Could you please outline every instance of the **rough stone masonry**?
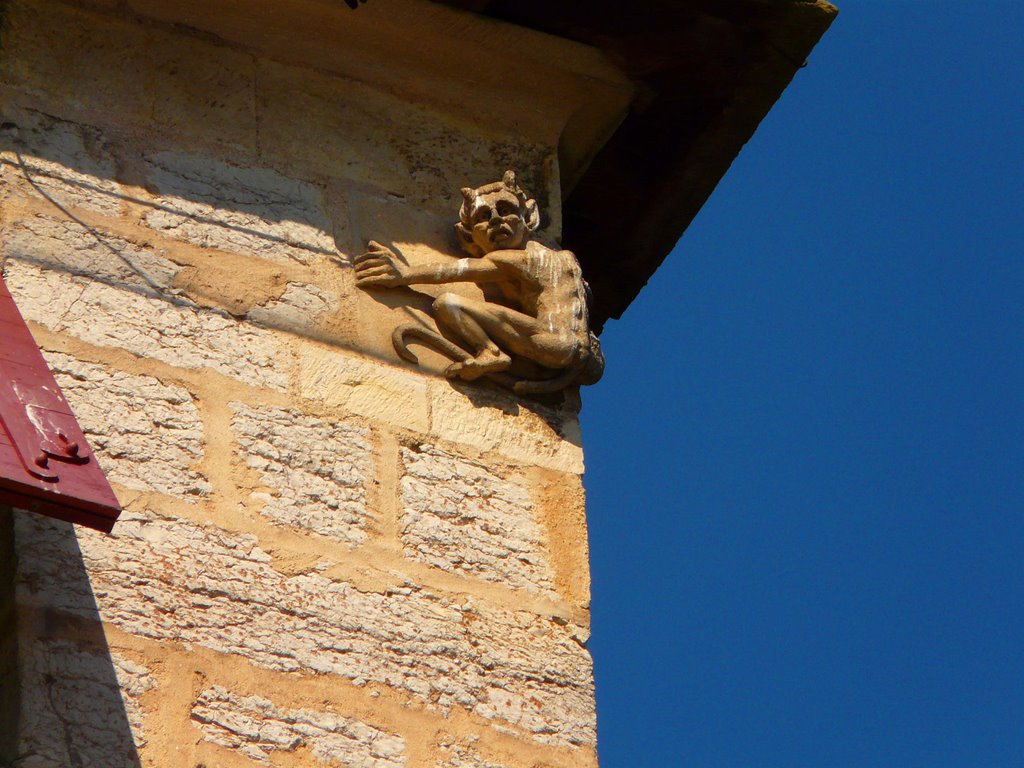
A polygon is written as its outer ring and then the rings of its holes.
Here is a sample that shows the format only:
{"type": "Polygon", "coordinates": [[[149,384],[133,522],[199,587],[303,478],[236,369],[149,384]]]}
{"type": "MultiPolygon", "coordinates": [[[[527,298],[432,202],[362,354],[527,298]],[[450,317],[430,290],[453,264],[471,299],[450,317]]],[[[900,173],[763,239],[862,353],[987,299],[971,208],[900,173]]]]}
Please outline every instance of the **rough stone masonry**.
{"type": "MultiPolygon", "coordinates": [[[[427,766],[509,768],[596,765],[594,698],[588,640],[588,571],[577,402],[573,396],[538,405],[481,385],[456,383],[401,363],[389,345],[389,329],[429,305],[430,294],[407,292],[400,302],[356,290],[352,271],[337,268],[383,230],[410,261],[445,258],[458,187],[491,178],[513,160],[548,207],[549,237],[558,233],[557,112],[530,128],[494,119],[468,122],[458,108],[403,92],[404,64],[352,75],[304,65],[170,21],[161,2],[118,3],[11,0],[3,18],[0,94],[3,127],[0,250],[5,278],[126,509],[112,536],[97,534],[17,511],[8,522],[16,557],[13,589],[17,631],[18,726],[0,742],[16,768],[336,765],[383,768],[427,766]]],[[[570,72],[553,63],[570,44],[523,33],[558,84],[592,79],[605,90],[624,87],[577,55],[570,72]]],[[[446,9],[444,19],[487,34],[487,24],[446,9]]]]}

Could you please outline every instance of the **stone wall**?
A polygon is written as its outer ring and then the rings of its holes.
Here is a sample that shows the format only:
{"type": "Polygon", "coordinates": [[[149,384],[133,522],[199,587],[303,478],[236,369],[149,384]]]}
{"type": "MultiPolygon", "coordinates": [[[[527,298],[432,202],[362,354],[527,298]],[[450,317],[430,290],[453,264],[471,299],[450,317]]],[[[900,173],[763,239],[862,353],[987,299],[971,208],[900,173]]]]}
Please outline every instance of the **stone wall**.
{"type": "MultiPolygon", "coordinates": [[[[125,512],[110,537],[16,511],[14,521],[19,716],[9,760],[16,768],[300,766],[529,768],[596,765],[592,673],[587,649],[589,590],[577,400],[537,405],[407,367],[390,350],[389,329],[432,297],[407,291],[399,301],[356,290],[348,260],[370,238],[387,239],[412,260],[456,252],[450,233],[459,186],[492,180],[513,163],[550,207],[558,201],[557,136],[523,139],[515,124],[477,123],[377,83],[291,62],[161,18],[159,4],[82,3],[11,0],[2,19],[0,249],[5,279],[110,477],[125,512]]],[[[0,617],[12,598],[0,572],[0,617]]],[[[14,705],[0,702],[0,724],[14,705]]]]}

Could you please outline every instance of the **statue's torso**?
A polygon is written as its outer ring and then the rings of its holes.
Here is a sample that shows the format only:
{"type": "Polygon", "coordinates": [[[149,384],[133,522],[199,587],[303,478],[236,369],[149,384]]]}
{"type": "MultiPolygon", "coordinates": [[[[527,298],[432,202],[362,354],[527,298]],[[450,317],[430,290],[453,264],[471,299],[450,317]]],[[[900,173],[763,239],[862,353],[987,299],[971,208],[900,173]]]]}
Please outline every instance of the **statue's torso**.
{"type": "Polygon", "coordinates": [[[529,241],[524,249],[496,251],[487,256],[500,267],[505,279],[493,285],[494,300],[536,318],[546,325],[550,331],[559,335],[567,334],[575,336],[587,334],[587,301],[585,285],[578,262],[571,251],[551,249],[536,241],[529,241]]]}

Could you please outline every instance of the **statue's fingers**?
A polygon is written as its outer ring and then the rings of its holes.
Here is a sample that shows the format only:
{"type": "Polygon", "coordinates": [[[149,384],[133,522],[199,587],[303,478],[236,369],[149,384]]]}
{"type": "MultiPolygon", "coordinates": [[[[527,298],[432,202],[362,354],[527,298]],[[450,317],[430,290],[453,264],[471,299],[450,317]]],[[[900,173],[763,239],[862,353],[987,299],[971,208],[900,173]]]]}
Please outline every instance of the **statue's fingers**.
{"type": "Polygon", "coordinates": [[[388,275],[382,275],[378,276],[358,276],[356,280],[358,286],[366,286],[381,285],[386,287],[391,283],[392,277],[388,275]]]}
{"type": "Polygon", "coordinates": [[[367,260],[372,259],[380,259],[382,255],[378,252],[373,251],[369,251],[358,255],[353,258],[353,263],[360,263],[367,260]]]}
{"type": "Polygon", "coordinates": [[[381,254],[377,254],[377,262],[385,264],[394,264],[397,260],[394,254],[388,253],[381,254]]]}
{"type": "Polygon", "coordinates": [[[358,269],[362,267],[367,267],[385,265],[389,263],[387,260],[380,256],[375,254],[365,254],[353,260],[354,266],[358,269]]]}
{"type": "Polygon", "coordinates": [[[385,261],[381,261],[376,259],[372,261],[362,261],[355,265],[355,271],[358,272],[372,271],[384,269],[389,269],[394,272],[394,267],[385,261]]]}
{"type": "Polygon", "coordinates": [[[388,262],[380,259],[367,259],[355,264],[356,271],[359,271],[369,269],[375,269],[383,267],[389,267],[390,265],[388,262]]]}
{"type": "Polygon", "coordinates": [[[359,270],[357,274],[359,278],[383,276],[394,276],[396,271],[386,266],[381,266],[359,270]]]}

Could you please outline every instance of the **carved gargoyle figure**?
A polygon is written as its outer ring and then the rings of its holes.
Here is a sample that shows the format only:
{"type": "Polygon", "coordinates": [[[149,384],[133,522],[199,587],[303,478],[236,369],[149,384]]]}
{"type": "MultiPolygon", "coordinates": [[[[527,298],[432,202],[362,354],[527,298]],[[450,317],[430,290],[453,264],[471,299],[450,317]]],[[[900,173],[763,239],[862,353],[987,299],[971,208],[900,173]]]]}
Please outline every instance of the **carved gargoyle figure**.
{"type": "Polygon", "coordinates": [[[448,377],[469,380],[485,377],[519,394],[553,393],[571,386],[596,383],[603,373],[604,361],[597,337],[590,330],[588,322],[588,288],[576,258],[570,251],[551,248],[529,237],[540,225],[538,206],[518,185],[513,171],[507,171],[502,180],[475,189],[463,187],[460,220],[455,226],[457,237],[469,257],[410,267],[389,248],[370,240],[368,252],[354,258],[356,279],[360,288],[386,288],[419,284],[475,283],[483,290],[483,301],[445,291],[433,303],[434,318],[441,333],[414,323],[395,328],[393,340],[398,355],[415,364],[418,360],[407,348],[413,338],[454,360],[445,372],[448,377]]]}

